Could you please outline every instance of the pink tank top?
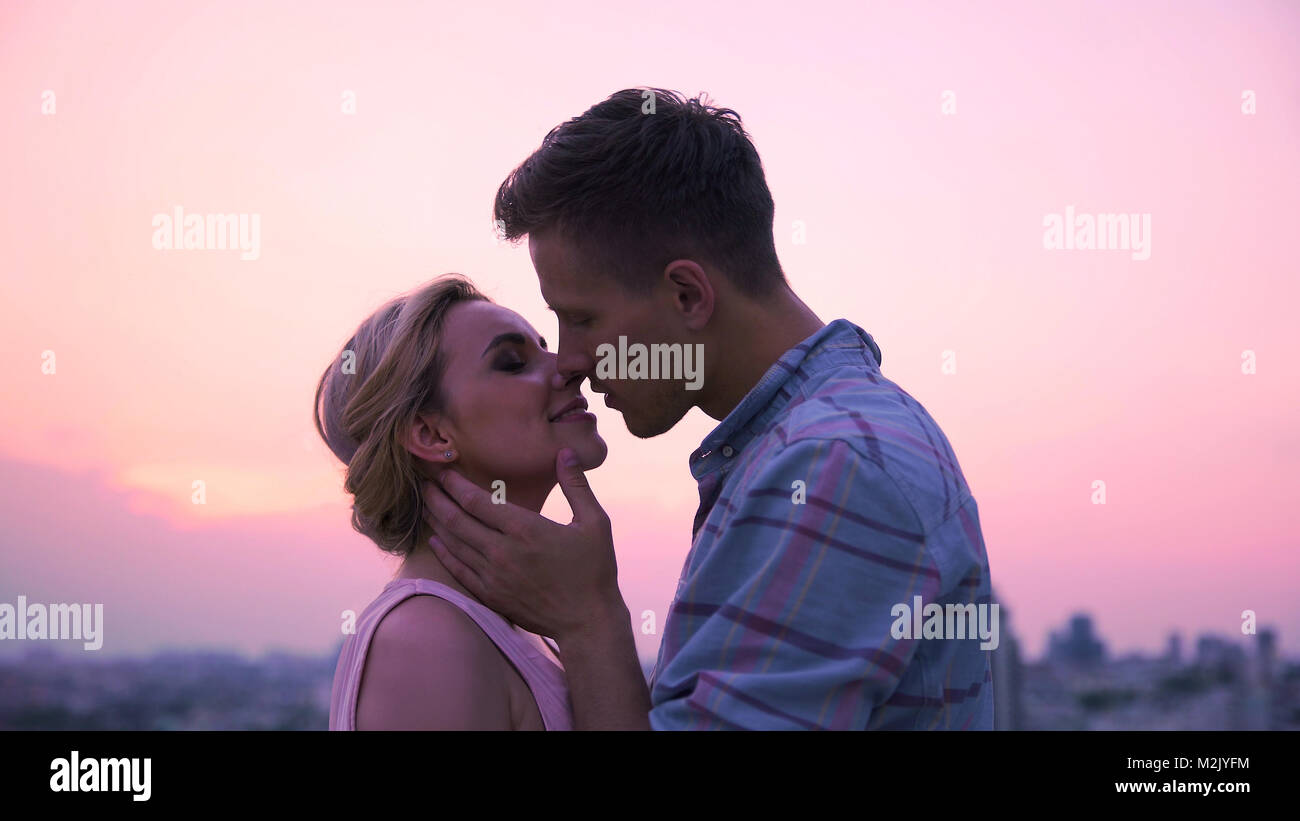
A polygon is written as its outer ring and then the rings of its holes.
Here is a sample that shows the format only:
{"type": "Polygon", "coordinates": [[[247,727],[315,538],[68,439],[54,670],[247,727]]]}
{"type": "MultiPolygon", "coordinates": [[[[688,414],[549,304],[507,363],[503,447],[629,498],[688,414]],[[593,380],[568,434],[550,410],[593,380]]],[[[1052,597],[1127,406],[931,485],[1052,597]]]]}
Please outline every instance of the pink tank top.
{"type": "Polygon", "coordinates": [[[394,607],[411,596],[432,595],[452,603],[473,619],[514,666],[526,683],[535,699],[546,730],[571,730],[573,726],[570,701],[564,671],[497,613],[442,583],[422,578],[400,578],[389,583],[380,594],[362,613],[356,622],[356,632],[345,639],[333,680],[329,725],[329,730],[355,730],[356,709],[362,675],[370,642],[381,620],[394,607]]]}

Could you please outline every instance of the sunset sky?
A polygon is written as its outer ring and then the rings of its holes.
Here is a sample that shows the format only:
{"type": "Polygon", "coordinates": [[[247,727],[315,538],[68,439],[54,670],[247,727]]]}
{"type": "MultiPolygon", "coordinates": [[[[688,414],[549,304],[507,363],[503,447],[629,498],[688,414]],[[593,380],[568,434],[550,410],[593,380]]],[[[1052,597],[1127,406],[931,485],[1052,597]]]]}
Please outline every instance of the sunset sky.
{"type": "MultiPolygon", "coordinates": [[[[1289,654],[1300,654],[1300,546],[1296,472],[1300,457],[1300,275],[1296,246],[1300,195],[1300,7],[1293,2],[1115,2],[698,4],[506,3],[490,9],[462,3],[5,3],[0,13],[0,343],[5,387],[0,419],[0,601],[104,602],[104,654],[207,648],[324,652],[338,643],[341,611],[363,609],[397,567],[349,526],[341,467],[311,428],[312,395],[320,373],[357,323],[382,302],[441,273],[460,272],[555,339],[526,248],[494,243],[490,206],[498,184],[555,126],[623,87],[659,86],[700,93],[740,113],[760,152],[776,204],[776,245],[792,286],[824,321],[847,317],[881,344],[884,374],[919,399],[947,433],[978,501],[994,584],[1032,656],[1073,612],[1089,611],[1112,651],[1161,650],[1169,632],[1240,634],[1241,611],[1252,608],[1289,654]],[[1121,250],[1045,249],[1044,220],[1067,211],[1150,215],[1149,259],[1121,250]],[[155,249],[153,218],[174,212],[258,214],[260,252],[155,249]],[[206,482],[206,505],[191,503],[193,481],[206,482]],[[1106,504],[1093,504],[1093,481],[1106,482],[1106,504]]],[[[686,458],[717,423],[695,410],[667,436],[636,440],[616,413],[592,402],[610,457],[589,479],[613,520],[622,589],[633,615],[653,609],[661,626],[689,545],[697,494],[686,458]]],[[[660,635],[637,635],[641,655],[653,658],[660,635]]],[[[568,519],[558,490],[545,511],[568,519]]],[[[29,650],[32,642],[5,641],[0,654],[29,650]]]]}

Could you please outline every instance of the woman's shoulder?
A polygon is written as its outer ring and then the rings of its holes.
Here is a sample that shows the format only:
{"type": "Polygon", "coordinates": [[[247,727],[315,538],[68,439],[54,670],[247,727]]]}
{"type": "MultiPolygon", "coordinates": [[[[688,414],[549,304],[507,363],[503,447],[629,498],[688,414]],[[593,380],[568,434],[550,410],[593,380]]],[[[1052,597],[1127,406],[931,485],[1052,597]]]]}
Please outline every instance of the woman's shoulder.
{"type": "Polygon", "coordinates": [[[357,729],[511,729],[510,697],[502,654],[482,628],[456,604],[432,595],[411,595],[392,607],[379,622],[369,645],[357,705],[357,729]]]}
{"type": "Polygon", "coordinates": [[[472,617],[458,604],[435,595],[417,594],[408,596],[390,608],[377,625],[372,642],[372,649],[379,644],[395,645],[399,649],[403,646],[413,645],[428,650],[432,641],[433,646],[473,652],[476,656],[484,650],[495,650],[494,644],[472,617]]]}

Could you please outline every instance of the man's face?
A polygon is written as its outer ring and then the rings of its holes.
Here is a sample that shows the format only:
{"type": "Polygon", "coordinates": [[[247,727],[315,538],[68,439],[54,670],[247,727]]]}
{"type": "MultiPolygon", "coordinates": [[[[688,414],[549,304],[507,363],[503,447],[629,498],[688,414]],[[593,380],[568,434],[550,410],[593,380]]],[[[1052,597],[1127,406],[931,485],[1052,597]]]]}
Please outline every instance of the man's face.
{"type": "Polygon", "coordinates": [[[656,436],[670,430],[694,404],[699,395],[686,391],[682,380],[600,378],[596,371],[600,345],[608,343],[617,353],[620,336],[626,337],[626,345],[686,343],[684,327],[673,307],[673,297],[664,281],[660,280],[648,296],[628,294],[612,273],[594,269],[571,243],[555,232],[529,234],[529,248],[544,300],[557,316],[559,331],[557,370],[563,379],[580,374],[590,379],[593,391],[605,394],[605,405],[622,412],[627,429],[640,439],[656,436]]]}

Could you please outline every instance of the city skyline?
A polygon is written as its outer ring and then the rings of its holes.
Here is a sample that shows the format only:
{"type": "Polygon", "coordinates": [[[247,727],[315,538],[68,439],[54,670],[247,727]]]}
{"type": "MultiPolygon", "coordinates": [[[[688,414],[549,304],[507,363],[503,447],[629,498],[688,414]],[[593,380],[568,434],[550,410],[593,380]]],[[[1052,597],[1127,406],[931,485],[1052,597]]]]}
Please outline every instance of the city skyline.
{"type": "MultiPolygon", "coordinates": [[[[1093,635],[1088,615],[1079,613],[1064,626],[1050,655],[1037,659],[1021,658],[1014,630],[992,654],[995,693],[994,730],[1293,730],[1300,729],[1300,663],[1276,656],[1275,634],[1265,628],[1249,646],[1213,635],[1198,635],[1195,652],[1183,657],[1173,636],[1164,656],[1113,655],[1104,651],[1104,637],[1093,635]]],[[[230,653],[189,651],[159,652],[143,658],[115,658],[91,654],[59,655],[47,641],[19,658],[0,657],[0,729],[263,730],[321,730],[326,725],[337,651],[321,656],[270,652],[256,659],[230,653]]],[[[649,680],[653,660],[642,659],[642,672],[649,680]]]]}

